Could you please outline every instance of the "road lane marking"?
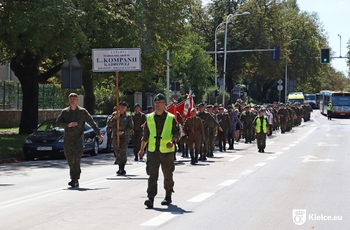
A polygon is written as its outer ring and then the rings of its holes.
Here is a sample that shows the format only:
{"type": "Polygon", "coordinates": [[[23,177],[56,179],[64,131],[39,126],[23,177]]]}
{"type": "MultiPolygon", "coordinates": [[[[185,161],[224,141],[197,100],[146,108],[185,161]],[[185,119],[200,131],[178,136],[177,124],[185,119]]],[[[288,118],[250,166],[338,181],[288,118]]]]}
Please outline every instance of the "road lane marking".
{"type": "Polygon", "coordinates": [[[289,147],[293,147],[297,144],[293,143],[289,145],[289,147]]]}
{"type": "Polygon", "coordinates": [[[274,143],[274,141],[270,141],[272,142],[267,142],[266,145],[270,145],[274,143]]]}
{"type": "Polygon", "coordinates": [[[188,200],[187,202],[201,202],[210,197],[214,195],[214,193],[204,193],[200,194],[188,200]]]}
{"type": "Polygon", "coordinates": [[[266,162],[262,162],[255,165],[257,167],[261,167],[267,164],[266,162]]]}
{"type": "Polygon", "coordinates": [[[316,159],[319,158],[314,156],[309,155],[302,157],[298,157],[300,158],[304,158],[304,161],[303,159],[302,163],[309,162],[331,162],[335,161],[335,160],[327,158],[328,159],[316,159]]]}
{"type": "Polygon", "coordinates": [[[238,181],[236,180],[227,180],[223,182],[218,185],[219,186],[229,186],[238,181]]]}
{"type": "Polygon", "coordinates": [[[255,171],[253,170],[246,170],[242,172],[241,171],[240,175],[247,175],[252,173],[253,172],[255,171]]]}
{"type": "Polygon", "coordinates": [[[290,148],[291,147],[286,147],[281,150],[289,150],[290,148]]]}
{"type": "Polygon", "coordinates": [[[268,161],[273,160],[278,156],[271,156],[266,159],[268,161]]]}
{"type": "Polygon", "coordinates": [[[239,158],[244,156],[242,155],[235,155],[234,157],[229,160],[229,161],[233,161],[238,159],[239,158]]]}
{"type": "Polygon", "coordinates": [[[170,220],[176,216],[177,215],[182,213],[178,212],[172,212],[170,213],[164,213],[140,225],[143,226],[158,226],[170,220]]]}
{"type": "Polygon", "coordinates": [[[274,154],[279,155],[280,155],[284,153],[285,152],[277,152],[274,154]]]}

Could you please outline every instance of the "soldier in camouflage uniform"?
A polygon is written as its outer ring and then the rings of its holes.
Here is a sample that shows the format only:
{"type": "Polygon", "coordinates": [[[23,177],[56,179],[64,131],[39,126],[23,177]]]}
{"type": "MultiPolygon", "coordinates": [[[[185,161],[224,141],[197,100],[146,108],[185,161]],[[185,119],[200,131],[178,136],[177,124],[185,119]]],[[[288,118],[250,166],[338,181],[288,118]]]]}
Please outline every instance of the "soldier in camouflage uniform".
{"type": "Polygon", "coordinates": [[[148,114],[144,127],[141,147],[139,153],[139,158],[143,157],[146,144],[148,143],[148,152],[146,166],[146,171],[149,176],[147,192],[149,198],[143,203],[149,208],[153,208],[154,198],[157,194],[157,184],[159,173],[159,168],[161,165],[164,178],[164,187],[166,194],[165,199],[160,203],[163,205],[168,205],[172,203],[171,196],[173,192],[174,183],[173,178],[173,171],[175,170],[174,159],[175,145],[180,137],[180,128],[174,116],[166,111],[165,112],[166,103],[164,94],[157,94],[155,98],[154,97],[155,112],[148,114]]]}
{"type": "Polygon", "coordinates": [[[125,175],[126,173],[125,169],[125,165],[127,161],[127,150],[130,134],[134,127],[133,121],[131,116],[126,113],[127,105],[128,105],[125,101],[119,102],[118,111],[114,112],[110,117],[107,122],[108,127],[112,128],[112,135],[113,141],[112,141],[114,152],[116,157],[115,162],[120,167],[116,173],[118,175],[125,175]],[[119,118],[119,129],[117,132],[117,127],[116,122],[119,118]],[[119,135],[119,145],[118,147],[117,138],[119,135]]]}
{"type": "MultiPolygon", "coordinates": [[[[210,157],[214,157],[213,153],[215,146],[215,140],[217,136],[217,127],[215,123],[210,123],[208,128],[209,128],[208,132],[209,136],[209,140],[208,151],[207,156],[210,157]]],[[[206,108],[207,112],[211,115],[212,115],[214,119],[216,119],[216,115],[213,110],[213,106],[211,105],[207,105],[206,108]]]]}
{"type": "Polygon", "coordinates": [[[57,125],[65,129],[64,136],[64,153],[69,165],[71,181],[67,184],[73,187],[78,187],[81,171],[80,165],[83,152],[83,142],[85,122],[91,125],[98,137],[101,142],[103,141],[103,137],[100,133],[100,131],[93,119],[87,110],[83,108],[78,106],[78,95],[75,93],[71,93],[69,96],[69,102],[70,106],[63,109],[57,119],[57,125]]]}
{"type": "Polygon", "coordinates": [[[201,155],[200,160],[204,161],[207,159],[206,156],[208,154],[210,142],[210,130],[214,128],[211,127],[219,127],[219,129],[220,130],[222,129],[219,126],[219,124],[215,118],[210,114],[208,112],[204,111],[204,106],[203,102],[198,104],[198,108],[199,112],[198,111],[197,116],[201,118],[203,122],[203,125],[205,137],[200,154],[201,155]]]}
{"type": "Polygon", "coordinates": [[[144,124],[146,120],[146,116],[145,114],[141,112],[141,108],[140,104],[136,103],[134,106],[134,113],[132,114],[132,118],[134,126],[133,130],[131,131],[132,137],[133,148],[134,154],[134,161],[138,161],[138,153],[140,149],[141,145],[142,134],[143,124],[144,124]]]}
{"type": "Polygon", "coordinates": [[[191,160],[191,164],[194,165],[198,160],[198,156],[201,146],[201,144],[205,137],[204,132],[202,120],[198,117],[197,118],[197,113],[195,108],[191,108],[191,117],[187,119],[186,120],[183,129],[184,133],[185,132],[187,139],[186,138],[187,145],[190,151],[191,160]]]}
{"type": "Polygon", "coordinates": [[[220,107],[219,109],[219,113],[216,116],[217,120],[220,125],[222,131],[219,131],[218,134],[218,139],[220,152],[225,151],[226,151],[226,145],[228,133],[231,132],[232,128],[231,120],[230,119],[228,114],[224,112],[224,107],[220,107]]]}
{"type": "Polygon", "coordinates": [[[248,104],[246,107],[245,105],[245,111],[242,112],[240,116],[240,119],[243,125],[243,134],[245,139],[245,143],[251,143],[253,138],[253,121],[255,117],[253,113],[251,112],[250,107],[248,104]]]}

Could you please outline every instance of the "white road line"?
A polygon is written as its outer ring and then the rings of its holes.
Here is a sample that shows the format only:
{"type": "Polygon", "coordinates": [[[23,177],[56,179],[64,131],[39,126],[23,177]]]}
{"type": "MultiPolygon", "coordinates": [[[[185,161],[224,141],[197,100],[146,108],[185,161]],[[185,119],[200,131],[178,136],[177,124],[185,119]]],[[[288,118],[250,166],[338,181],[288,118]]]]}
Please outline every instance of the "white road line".
{"type": "Polygon", "coordinates": [[[296,141],[293,143],[298,144],[300,143],[300,141],[296,141]]]}
{"type": "Polygon", "coordinates": [[[257,167],[261,167],[267,164],[266,162],[262,162],[255,165],[257,167]]]}
{"type": "Polygon", "coordinates": [[[267,142],[266,145],[270,145],[274,143],[272,140],[271,142],[267,142]]]}
{"type": "Polygon", "coordinates": [[[295,143],[291,144],[288,146],[292,147],[296,145],[295,143]]]}
{"type": "Polygon", "coordinates": [[[247,175],[252,173],[253,172],[255,171],[253,170],[246,170],[242,172],[241,171],[240,175],[247,175]]]}
{"type": "Polygon", "coordinates": [[[232,158],[228,160],[231,161],[233,161],[238,159],[239,158],[244,156],[242,155],[236,155],[232,158]]]}
{"type": "Polygon", "coordinates": [[[290,148],[291,147],[286,147],[281,150],[289,150],[290,148]]]}
{"type": "Polygon", "coordinates": [[[285,152],[277,152],[274,154],[279,155],[280,155],[284,153],[285,152]]]}
{"type": "Polygon", "coordinates": [[[218,185],[219,186],[229,186],[238,181],[236,180],[227,180],[223,182],[218,185]]]}
{"type": "Polygon", "coordinates": [[[170,213],[164,213],[140,225],[143,226],[158,226],[170,220],[176,216],[177,215],[182,213],[176,212],[172,212],[170,213]]]}
{"type": "Polygon", "coordinates": [[[266,159],[267,161],[272,160],[273,160],[277,157],[275,156],[271,156],[266,159]]]}
{"type": "Polygon", "coordinates": [[[203,193],[201,194],[200,194],[194,197],[187,201],[188,202],[201,202],[210,197],[214,195],[214,193],[203,193]]]}

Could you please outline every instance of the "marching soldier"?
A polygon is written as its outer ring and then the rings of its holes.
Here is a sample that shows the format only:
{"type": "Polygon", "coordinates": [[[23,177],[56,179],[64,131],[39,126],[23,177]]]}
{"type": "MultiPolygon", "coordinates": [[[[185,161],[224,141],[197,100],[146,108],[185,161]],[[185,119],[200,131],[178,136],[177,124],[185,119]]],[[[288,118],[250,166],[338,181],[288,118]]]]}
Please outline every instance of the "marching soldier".
{"type": "Polygon", "coordinates": [[[226,145],[228,133],[232,131],[231,121],[228,114],[224,112],[224,107],[220,107],[219,110],[219,112],[216,117],[221,129],[218,133],[218,139],[220,152],[225,151],[226,151],[226,145]]]}
{"type": "MultiPolygon", "coordinates": [[[[215,146],[215,139],[217,136],[217,127],[215,123],[210,123],[208,127],[210,129],[208,130],[209,136],[209,143],[207,156],[209,157],[213,157],[214,156],[213,153],[215,146]]],[[[206,108],[208,113],[213,116],[214,119],[216,119],[216,115],[214,114],[213,107],[212,105],[207,105],[206,108]]]]}
{"type": "Polygon", "coordinates": [[[253,113],[251,112],[249,104],[245,106],[245,111],[242,112],[240,116],[240,119],[243,124],[243,134],[245,139],[245,143],[251,143],[253,138],[252,136],[253,134],[253,121],[255,117],[253,113]]]}
{"type": "MultiPolygon", "coordinates": [[[[205,110],[203,102],[198,104],[198,109],[200,111],[196,115],[202,119],[205,137],[200,154],[201,155],[200,160],[206,161],[206,155],[208,154],[209,146],[210,145],[209,142],[210,137],[209,134],[209,127],[212,126],[212,125],[216,127],[220,125],[219,124],[214,117],[204,110],[205,110]]],[[[218,128],[221,129],[221,128],[222,127],[218,128]]]]}
{"type": "Polygon", "coordinates": [[[254,119],[254,125],[256,132],[257,146],[259,150],[258,152],[260,152],[264,153],[264,150],[266,146],[266,137],[268,130],[268,121],[266,116],[264,116],[264,109],[260,109],[259,111],[259,115],[254,119]]]}
{"type": "Polygon", "coordinates": [[[124,101],[120,102],[118,107],[119,111],[114,112],[110,118],[107,122],[108,126],[112,129],[112,135],[113,141],[112,141],[114,152],[116,157],[115,162],[119,166],[119,170],[115,173],[118,175],[125,175],[126,173],[125,169],[125,165],[127,161],[127,150],[129,139],[130,134],[134,127],[133,120],[131,116],[126,113],[127,108],[128,104],[124,101]],[[119,130],[117,130],[116,123],[119,118],[119,130]],[[119,147],[117,144],[117,138],[119,135],[119,147]]]}
{"type": "Polygon", "coordinates": [[[64,136],[64,154],[68,162],[70,170],[70,175],[71,181],[67,184],[72,187],[79,187],[79,182],[81,171],[80,165],[83,152],[83,136],[84,132],[85,122],[89,123],[97,134],[100,141],[103,141],[103,137],[100,133],[100,131],[93,119],[86,109],[78,106],[78,95],[75,93],[70,93],[68,97],[70,106],[62,110],[60,114],[57,118],[57,124],[65,129],[64,136]]]}
{"type": "Polygon", "coordinates": [[[205,137],[204,132],[202,120],[198,117],[197,116],[197,112],[195,108],[192,108],[190,112],[191,113],[191,117],[186,120],[183,129],[187,137],[186,140],[187,145],[190,151],[191,160],[191,164],[193,165],[197,163],[198,159],[198,155],[201,147],[201,144],[205,137]]]}
{"type": "Polygon", "coordinates": [[[146,116],[145,114],[141,112],[141,108],[140,104],[136,103],[134,106],[134,113],[132,114],[132,118],[134,125],[134,127],[132,131],[131,130],[133,147],[134,157],[134,161],[138,161],[138,153],[140,149],[141,145],[142,134],[143,124],[144,124],[146,120],[146,116]]]}

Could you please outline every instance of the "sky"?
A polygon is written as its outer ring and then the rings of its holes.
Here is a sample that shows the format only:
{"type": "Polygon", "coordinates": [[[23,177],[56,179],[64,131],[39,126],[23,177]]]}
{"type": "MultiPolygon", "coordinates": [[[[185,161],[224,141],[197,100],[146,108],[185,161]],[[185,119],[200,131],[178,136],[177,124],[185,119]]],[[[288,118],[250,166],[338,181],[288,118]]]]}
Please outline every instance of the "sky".
{"type": "MultiPolygon", "coordinates": [[[[347,44],[350,39],[350,0],[297,0],[297,4],[298,4],[301,11],[313,12],[317,13],[325,31],[329,45],[333,53],[332,57],[347,56],[348,49],[347,48],[347,44]]],[[[346,77],[349,70],[346,63],[348,59],[344,58],[332,58],[331,61],[331,65],[338,71],[342,72],[346,77]]],[[[202,4],[204,5],[212,1],[210,0],[202,0],[202,4]]]]}

